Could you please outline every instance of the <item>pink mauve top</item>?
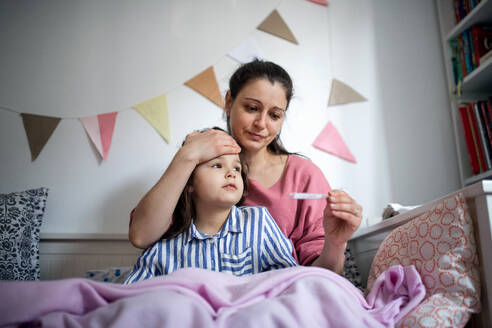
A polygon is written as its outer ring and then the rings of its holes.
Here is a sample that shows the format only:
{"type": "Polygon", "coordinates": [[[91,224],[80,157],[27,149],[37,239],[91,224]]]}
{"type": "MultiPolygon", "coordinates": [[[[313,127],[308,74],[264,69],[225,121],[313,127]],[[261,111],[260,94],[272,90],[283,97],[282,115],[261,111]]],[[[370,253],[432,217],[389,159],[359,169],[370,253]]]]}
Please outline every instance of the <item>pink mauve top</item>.
{"type": "Polygon", "coordinates": [[[297,200],[289,198],[289,193],[294,192],[327,193],[331,189],[328,182],[319,168],[308,159],[295,155],[289,155],[284,171],[281,177],[274,185],[267,189],[263,188],[257,181],[249,178],[249,186],[248,195],[243,205],[248,206],[265,206],[268,210],[282,231],[292,242],[295,248],[294,257],[299,264],[308,265],[316,259],[321,252],[324,243],[323,212],[326,205],[326,200],[297,200]]]}

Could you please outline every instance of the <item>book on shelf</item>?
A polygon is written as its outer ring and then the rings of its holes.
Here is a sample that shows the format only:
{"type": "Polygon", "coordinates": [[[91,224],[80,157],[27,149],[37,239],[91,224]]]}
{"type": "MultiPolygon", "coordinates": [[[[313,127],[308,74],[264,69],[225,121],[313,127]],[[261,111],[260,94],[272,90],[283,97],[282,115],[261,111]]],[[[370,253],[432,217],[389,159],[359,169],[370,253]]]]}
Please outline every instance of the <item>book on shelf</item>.
{"type": "Polygon", "coordinates": [[[480,108],[483,119],[485,122],[485,129],[487,133],[487,138],[491,148],[492,148],[492,120],[491,122],[492,116],[492,107],[490,111],[487,105],[487,101],[479,101],[479,108],[480,108]]]}
{"type": "Polygon", "coordinates": [[[453,0],[453,5],[455,14],[456,22],[457,23],[458,23],[466,17],[482,0],[453,0]]]}
{"type": "Polygon", "coordinates": [[[468,155],[473,175],[480,173],[480,170],[477,155],[471,130],[471,126],[468,115],[467,110],[467,105],[462,103],[459,107],[459,111],[463,128],[467,150],[468,155]]]}
{"type": "Polygon", "coordinates": [[[475,114],[474,107],[474,103],[467,103],[467,110],[471,124],[471,128],[473,137],[474,144],[476,151],[479,163],[479,168],[481,172],[487,171],[486,163],[484,155],[484,152],[480,138],[480,131],[479,133],[477,118],[475,114]]]}
{"type": "Polygon", "coordinates": [[[473,42],[473,49],[475,61],[476,61],[478,66],[484,62],[492,53],[492,26],[486,25],[475,25],[471,27],[471,31],[473,42]]]}
{"type": "Polygon", "coordinates": [[[492,25],[475,25],[470,28],[457,35],[456,37],[449,40],[449,44],[451,51],[451,58],[455,84],[457,84],[475,69],[485,62],[488,58],[492,57],[492,25]]]}
{"type": "Polygon", "coordinates": [[[492,170],[492,96],[487,100],[482,100],[474,102],[466,102],[460,103],[458,108],[463,128],[466,146],[471,168],[473,174],[476,174],[487,171],[492,170]]]}
{"type": "Polygon", "coordinates": [[[492,153],[491,145],[490,145],[486,128],[486,122],[482,114],[480,102],[474,102],[472,104],[475,116],[477,122],[479,139],[483,153],[485,165],[484,171],[489,171],[492,167],[491,159],[492,153]]]}

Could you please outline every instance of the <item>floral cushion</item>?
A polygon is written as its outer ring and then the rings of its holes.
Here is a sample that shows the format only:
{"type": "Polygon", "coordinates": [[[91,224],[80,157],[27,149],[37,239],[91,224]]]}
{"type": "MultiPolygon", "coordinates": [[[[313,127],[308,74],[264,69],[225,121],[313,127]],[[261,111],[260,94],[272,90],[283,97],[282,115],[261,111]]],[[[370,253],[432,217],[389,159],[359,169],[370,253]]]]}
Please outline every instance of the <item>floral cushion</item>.
{"type": "Polygon", "coordinates": [[[16,192],[8,194],[0,194],[0,280],[38,280],[40,275],[39,258],[39,234],[45,210],[46,202],[48,194],[48,188],[39,188],[20,192],[16,192]]]}
{"type": "Polygon", "coordinates": [[[379,248],[371,266],[368,282],[368,291],[376,279],[384,270],[396,264],[405,266],[414,265],[419,273],[426,288],[426,299],[399,322],[399,327],[464,327],[472,314],[480,311],[480,292],[479,267],[473,230],[473,225],[462,193],[457,193],[441,201],[427,212],[392,231],[385,239],[379,248]]]}

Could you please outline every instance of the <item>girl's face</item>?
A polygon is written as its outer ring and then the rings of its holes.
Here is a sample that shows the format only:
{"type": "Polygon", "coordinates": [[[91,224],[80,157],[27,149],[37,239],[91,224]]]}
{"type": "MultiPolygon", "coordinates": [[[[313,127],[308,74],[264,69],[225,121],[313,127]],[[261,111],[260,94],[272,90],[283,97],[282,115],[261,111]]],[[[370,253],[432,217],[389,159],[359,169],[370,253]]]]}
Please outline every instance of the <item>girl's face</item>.
{"type": "Polygon", "coordinates": [[[287,106],[287,102],[285,90],[281,83],[275,82],[272,84],[268,79],[257,79],[246,84],[237,95],[235,99],[232,99],[229,91],[226,96],[226,113],[229,118],[231,132],[242,147],[249,151],[257,151],[266,148],[273,140],[280,131],[283,123],[287,106]]]}
{"type": "Polygon", "coordinates": [[[196,167],[194,171],[191,186],[192,196],[196,204],[205,204],[211,206],[218,206],[228,208],[239,202],[242,196],[244,187],[241,172],[241,163],[238,154],[227,154],[215,158],[207,162],[201,164],[196,167]]]}

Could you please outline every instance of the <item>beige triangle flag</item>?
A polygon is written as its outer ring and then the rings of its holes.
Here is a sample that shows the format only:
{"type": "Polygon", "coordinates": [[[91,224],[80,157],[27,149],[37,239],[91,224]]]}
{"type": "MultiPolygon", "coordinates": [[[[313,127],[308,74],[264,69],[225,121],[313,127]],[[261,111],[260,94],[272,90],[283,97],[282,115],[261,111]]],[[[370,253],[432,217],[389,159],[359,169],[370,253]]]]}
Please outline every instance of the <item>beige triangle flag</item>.
{"type": "Polygon", "coordinates": [[[298,42],[293,34],[289,28],[276,9],[256,28],[267,33],[277,36],[298,45],[298,42]]]}
{"type": "Polygon", "coordinates": [[[358,102],[363,102],[368,100],[356,91],[352,88],[346,84],[336,79],[332,79],[332,84],[328,106],[332,106],[351,103],[358,102]]]}
{"type": "Polygon", "coordinates": [[[168,108],[167,104],[166,95],[164,94],[162,95],[133,106],[133,108],[141,114],[154,128],[164,139],[168,144],[170,141],[170,131],[168,115],[168,108]]]}
{"type": "Polygon", "coordinates": [[[44,116],[32,114],[21,113],[22,118],[28,141],[31,153],[32,162],[36,159],[58,125],[61,119],[57,117],[44,116]]]}
{"type": "Polygon", "coordinates": [[[222,96],[220,92],[213,66],[211,66],[186,82],[184,84],[201,94],[205,97],[210,100],[223,109],[224,108],[224,104],[222,96]]]}

